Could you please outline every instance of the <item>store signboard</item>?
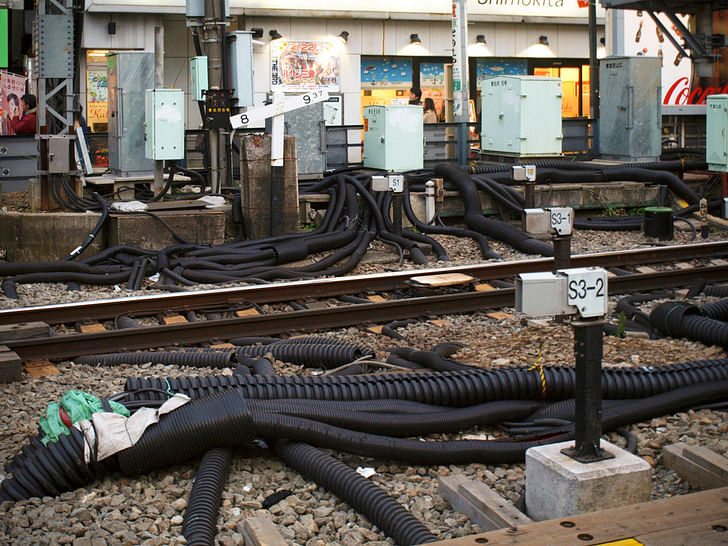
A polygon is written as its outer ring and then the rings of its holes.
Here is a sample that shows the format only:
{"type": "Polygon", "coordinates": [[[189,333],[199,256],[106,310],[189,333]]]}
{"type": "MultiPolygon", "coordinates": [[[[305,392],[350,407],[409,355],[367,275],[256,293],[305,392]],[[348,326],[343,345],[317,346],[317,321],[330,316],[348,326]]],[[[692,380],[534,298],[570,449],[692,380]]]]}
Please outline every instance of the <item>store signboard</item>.
{"type": "MultiPolygon", "coordinates": [[[[388,18],[393,14],[423,14],[439,16],[449,16],[451,5],[445,0],[381,0],[351,1],[332,4],[330,0],[308,0],[304,3],[299,0],[230,0],[230,9],[242,10],[243,14],[259,15],[277,11],[282,12],[295,12],[296,16],[322,17],[331,14],[347,13],[354,17],[358,13],[366,13],[368,18],[373,14],[381,14],[382,18],[388,18]]],[[[496,18],[513,17],[555,18],[565,23],[575,19],[584,20],[588,17],[588,0],[467,0],[466,9],[469,14],[480,18],[492,16],[496,18]]],[[[159,12],[184,12],[186,4],[184,0],[86,0],[87,11],[133,11],[137,9],[159,12]]],[[[605,9],[597,2],[597,18],[605,18],[605,9]]]]}
{"type": "Polygon", "coordinates": [[[476,89],[482,90],[482,82],[487,78],[506,75],[525,75],[528,73],[526,61],[495,61],[483,59],[476,60],[476,89]]]}
{"type": "Polygon", "coordinates": [[[280,39],[271,42],[271,86],[274,91],[297,92],[319,89],[324,89],[328,91],[338,91],[340,84],[339,53],[338,49],[334,44],[324,41],[293,41],[280,39]]]}

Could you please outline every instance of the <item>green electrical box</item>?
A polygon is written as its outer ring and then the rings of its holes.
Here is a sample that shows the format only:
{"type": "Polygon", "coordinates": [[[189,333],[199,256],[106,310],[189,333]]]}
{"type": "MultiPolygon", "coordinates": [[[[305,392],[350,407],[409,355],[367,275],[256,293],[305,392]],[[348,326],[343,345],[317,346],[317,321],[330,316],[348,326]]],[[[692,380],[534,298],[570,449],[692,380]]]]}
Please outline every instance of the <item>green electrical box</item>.
{"type": "Polygon", "coordinates": [[[190,59],[190,89],[193,101],[204,101],[204,91],[208,89],[208,64],[206,56],[197,56],[190,59]]]}
{"type": "Polygon", "coordinates": [[[706,119],[706,160],[710,171],[724,172],[728,172],[728,95],[723,94],[721,95],[712,95],[707,98],[706,119]]]}
{"type": "Polygon", "coordinates": [[[148,159],[159,160],[175,160],[184,158],[184,91],[180,89],[147,89],[145,93],[145,155],[148,159]]]}

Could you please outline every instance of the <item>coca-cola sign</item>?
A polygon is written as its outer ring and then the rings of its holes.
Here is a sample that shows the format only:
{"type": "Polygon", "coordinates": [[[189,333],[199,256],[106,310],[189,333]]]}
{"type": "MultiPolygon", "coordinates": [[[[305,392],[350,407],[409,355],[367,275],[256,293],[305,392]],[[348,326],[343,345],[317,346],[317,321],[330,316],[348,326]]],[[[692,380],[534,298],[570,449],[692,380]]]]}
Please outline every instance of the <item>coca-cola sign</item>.
{"type": "Polygon", "coordinates": [[[705,104],[708,96],[715,94],[724,94],[728,93],[728,84],[721,87],[704,87],[696,86],[691,89],[689,77],[684,76],[677,79],[666,89],[663,99],[663,104],[668,105],[700,105],[705,104]]]}

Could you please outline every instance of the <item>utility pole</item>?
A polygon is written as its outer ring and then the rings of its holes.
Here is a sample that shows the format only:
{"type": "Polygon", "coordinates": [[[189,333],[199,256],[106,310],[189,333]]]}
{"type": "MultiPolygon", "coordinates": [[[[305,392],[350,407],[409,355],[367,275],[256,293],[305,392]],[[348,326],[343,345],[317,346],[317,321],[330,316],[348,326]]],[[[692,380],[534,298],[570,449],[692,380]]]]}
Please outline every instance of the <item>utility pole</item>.
{"type": "Polygon", "coordinates": [[[600,154],[599,145],[599,120],[600,116],[599,103],[599,67],[597,59],[597,40],[596,17],[596,0],[590,0],[588,9],[589,49],[590,60],[589,62],[590,68],[589,72],[590,80],[590,117],[592,121],[592,151],[597,154],[600,154]]]}
{"type": "MultiPolygon", "coordinates": [[[[203,44],[204,50],[208,58],[208,81],[209,89],[218,90],[225,89],[224,75],[226,70],[224,66],[225,58],[224,44],[226,21],[226,0],[205,0],[204,5],[203,44]]],[[[210,172],[211,184],[213,193],[218,193],[227,174],[227,161],[225,157],[226,144],[223,139],[227,136],[227,131],[216,127],[208,129],[208,142],[210,161],[210,172]]]]}
{"type": "MultiPolygon", "coordinates": [[[[164,28],[161,26],[155,26],[155,56],[154,79],[154,88],[159,89],[164,88],[164,28]]],[[[155,160],[154,165],[154,172],[153,193],[156,195],[160,193],[164,187],[164,181],[163,177],[164,167],[164,160],[155,160]]]]}
{"type": "Polygon", "coordinates": [[[453,74],[454,121],[459,124],[458,139],[458,164],[462,166],[467,165],[469,154],[469,133],[467,124],[469,120],[469,89],[468,76],[469,72],[467,52],[467,21],[466,0],[453,0],[452,7],[453,20],[452,18],[453,74]]]}

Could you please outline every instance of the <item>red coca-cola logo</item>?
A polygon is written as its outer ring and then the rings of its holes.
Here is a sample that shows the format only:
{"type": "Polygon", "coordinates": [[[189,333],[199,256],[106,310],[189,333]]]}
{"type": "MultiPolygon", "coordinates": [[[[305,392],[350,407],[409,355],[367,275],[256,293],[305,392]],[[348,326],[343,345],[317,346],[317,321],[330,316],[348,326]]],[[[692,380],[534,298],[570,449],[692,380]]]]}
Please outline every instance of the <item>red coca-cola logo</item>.
{"type": "Polygon", "coordinates": [[[715,94],[724,94],[728,93],[728,85],[721,87],[708,87],[704,88],[696,86],[691,90],[688,78],[684,76],[679,78],[670,86],[665,95],[663,100],[663,104],[668,105],[698,105],[705,104],[708,96],[715,94]]]}

